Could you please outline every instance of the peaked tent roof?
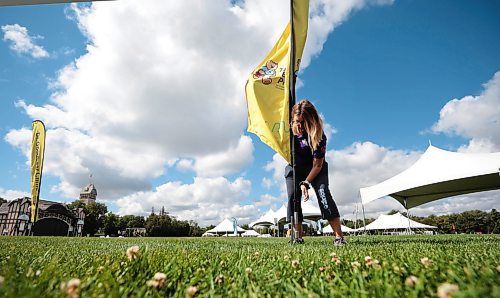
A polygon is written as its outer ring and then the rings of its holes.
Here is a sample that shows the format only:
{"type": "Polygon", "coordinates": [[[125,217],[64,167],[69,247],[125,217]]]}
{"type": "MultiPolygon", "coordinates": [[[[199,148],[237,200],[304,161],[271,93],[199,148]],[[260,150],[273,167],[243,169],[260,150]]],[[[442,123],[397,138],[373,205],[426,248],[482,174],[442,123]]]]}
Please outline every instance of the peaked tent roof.
{"type": "Polygon", "coordinates": [[[360,195],[364,204],[389,195],[394,198],[407,208],[411,208],[429,202],[443,198],[470,193],[491,190],[500,189],[500,152],[492,153],[480,153],[476,154],[451,152],[430,145],[418,161],[405,171],[393,177],[378,184],[360,189],[360,195]]]}
{"type": "MultiPolygon", "coordinates": [[[[346,233],[355,232],[356,230],[343,225],[341,225],[341,228],[342,232],[346,233]]],[[[333,233],[333,229],[332,228],[329,224],[323,228],[323,233],[333,233]]]]}
{"type": "Polygon", "coordinates": [[[303,215],[305,219],[317,220],[321,218],[321,212],[318,206],[314,204],[313,203],[310,199],[306,202],[302,202],[302,209],[303,215]]]}
{"type": "Polygon", "coordinates": [[[275,212],[275,215],[279,222],[280,221],[286,221],[287,210],[287,206],[288,205],[284,204],[275,212]]]}
{"type": "Polygon", "coordinates": [[[249,227],[252,227],[256,225],[260,225],[267,226],[274,225],[274,218],[278,218],[276,217],[276,213],[271,209],[269,209],[265,214],[255,221],[251,223],[250,223],[249,227]]]}
{"type": "MultiPolygon", "coordinates": [[[[302,202],[302,210],[304,218],[304,219],[317,220],[321,218],[321,212],[319,208],[310,200],[306,201],[308,202],[302,202]]],[[[278,220],[279,221],[286,221],[287,211],[287,204],[284,204],[279,210],[275,212],[275,216],[278,220]]]]}
{"type": "Polygon", "coordinates": [[[254,230],[248,230],[242,234],[240,235],[243,237],[255,237],[260,236],[260,234],[254,230]]]}
{"type": "Polygon", "coordinates": [[[369,224],[365,227],[361,227],[356,230],[361,231],[365,229],[367,230],[382,230],[401,229],[405,229],[409,228],[416,229],[433,229],[437,228],[437,227],[424,224],[414,221],[397,212],[397,213],[391,215],[387,215],[381,214],[376,220],[369,224]]]}
{"type": "MultiPolygon", "coordinates": [[[[227,219],[225,219],[215,227],[213,229],[206,231],[209,233],[233,233],[234,231],[234,226],[232,221],[226,218],[227,219]]],[[[242,229],[241,227],[237,226],[237,231],[242,233],[246,231],[247,230],[242,229]]]]}

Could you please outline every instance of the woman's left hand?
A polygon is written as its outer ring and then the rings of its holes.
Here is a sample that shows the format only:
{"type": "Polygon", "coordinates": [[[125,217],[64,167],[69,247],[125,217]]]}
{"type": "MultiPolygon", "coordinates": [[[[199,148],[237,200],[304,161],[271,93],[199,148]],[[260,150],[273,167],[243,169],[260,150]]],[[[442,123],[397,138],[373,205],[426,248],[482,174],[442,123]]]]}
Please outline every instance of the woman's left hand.
{"type": "Polygon", "coordinates": [[[301,185],[301,189],[303,198],[304,198],[304,202],[308,201],[309,197],[308,191],[305,185],[301,185]]]}

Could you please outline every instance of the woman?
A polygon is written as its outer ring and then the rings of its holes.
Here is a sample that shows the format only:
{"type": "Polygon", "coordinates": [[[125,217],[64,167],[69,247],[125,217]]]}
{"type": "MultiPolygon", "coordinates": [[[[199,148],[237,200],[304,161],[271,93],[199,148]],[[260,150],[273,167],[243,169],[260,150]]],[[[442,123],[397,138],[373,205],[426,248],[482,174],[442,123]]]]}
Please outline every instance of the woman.
{"type": "Polygon", "coordinates": [[[303,216],[300,201],[300,196],[304,197],[304,202],[309,199],[308,189],[313,188],[318,199],[318,203],[322,214],[322,218],[328,221],[335,233],[336,237],[334,241],[334,245],[341,246],[346,244],[341,230],[340,215],[329,189],[328,174],[328,165],[325,160],[326,146],[326,137],[323,131],[323,123],[315,107],[307,100],[303,100],[293,106],[291,113],[292,117],[291,127],[294,136],[295,156],[295,187],[297,198],[294,203],[293,198],[294,183],[293,174],[293,170],[291,165],[286,165],[285,174],[288,196],[288,205],[287,220],[290,221],[292,214],[292,205],[298,214],[298,225],[294,225],[299,234],[298,243],[304,243],[302,227],[303,216]]]}

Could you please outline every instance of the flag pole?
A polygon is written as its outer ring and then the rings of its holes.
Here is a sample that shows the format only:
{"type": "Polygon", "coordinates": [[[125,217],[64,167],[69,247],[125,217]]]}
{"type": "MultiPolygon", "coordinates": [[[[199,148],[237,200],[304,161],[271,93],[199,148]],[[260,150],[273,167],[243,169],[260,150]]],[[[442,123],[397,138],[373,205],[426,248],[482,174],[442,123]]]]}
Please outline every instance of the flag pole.
{"type": "MultiPolygon", "coordinates": [[[[292,108],[295,104],[296,99],[295,96],[295,54],[294,31],[294,26],[293,21],[294,17],[294,6],[293,4],[294,0],[290,0],[290,58],[290,62],[288,74],[289,76],[289,122],[292,126],[292,108]]],[[[298,213],[296,209],[297,196],[296,189],[296,178],[295,149],[295,145],[292,127],[290,127],[290,140],[291,156],[293,179],[293,184],[292,211],[291,226],[292,230],[291,237],[291,243],[294,244],[298,238],[298,232],[294,225],[298,225],[298,213]]]]}

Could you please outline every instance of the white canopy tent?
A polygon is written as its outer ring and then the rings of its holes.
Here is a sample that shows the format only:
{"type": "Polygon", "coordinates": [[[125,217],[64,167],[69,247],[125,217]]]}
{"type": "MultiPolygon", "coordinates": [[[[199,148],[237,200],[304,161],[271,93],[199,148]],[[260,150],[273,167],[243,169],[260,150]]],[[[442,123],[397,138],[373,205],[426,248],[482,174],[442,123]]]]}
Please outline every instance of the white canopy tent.
{"type": "MultiPolygon", "coordinates": [[[[343,233],[352,233],[356,232],[356,230],[343,225],[341,225],[341,229],[343,233]]],[[[322,231],[324,235],[325,234],[333,234],[333,230],[331,226],[329,224],[325,226],[322,231]]]]}
{"type": "Polygon", "coordinates": [[[429,202],[443,198],[470,193],[491,190],[500,189],[500,152],[492,153],[480,153],[476,154],[451,152],[430,145],[418,161],[405,171],[389,179],[378,184],[360,189],[361,201],[365,204],[386,196],[390,196],[396,199],[407,209],[429,202]]]}
{"type": "MultiPolygon", "coordinates": [[[[306,201],[308,202],[302,202],[302,210],[304,218],[305,219],[309,219],[315,221],[321,218],[321,212],[319,208],[310,200],[306,201]]],[[[275,216],[278,220],[278,222],[285,221],[286,221],[287,211],[287,204],[284,204],[277,212],[276,210],[275,216]]]]}
{"type": "Polygon", "coordinates": [[[249,227],[260,226],[269,226],[274,225],[274,219],[278,217],[276,217],[276,212],[275,212],[271,209],[269,209],[265,214],[255,221],[249,224],[249,227]]]}
{"type": "Polygon", "coordinates": [[[253,230],[248,230],[242,234],[240,235],[243,237],[257,237],[261,235],[257,232],[253,230]]]}
{"type": "Polygon", "coordinates": [[[286,221],[287,207],[286,203],[285,205],[284,203],[275,213],[275,215],[278,220],[278,222],[285,221],[286,221]]]}
{"type": "Polygon", "coordinates": [[[406,217],[398,212],[391,215],[380,215],[376,220],[369,224],[365,227],[361,227],[356,230],[358,231],[362,231],[366,229],[367,231],[374,230],[393,230],[416,229],[436,229],[437,227],[419,223],[406,217]]]}
{"type": "MultiPolygon", "coordinates": [[[[218,234],[230,234],[234,233],[234,223],[230,220],[226,218],[220,223],[215,227],[212,229],[207,231],[207,233],[218,234]]],[[[240,234],[245,232],[247,231],[237,225],[236,227],[238,234],[240,234]]]]}

